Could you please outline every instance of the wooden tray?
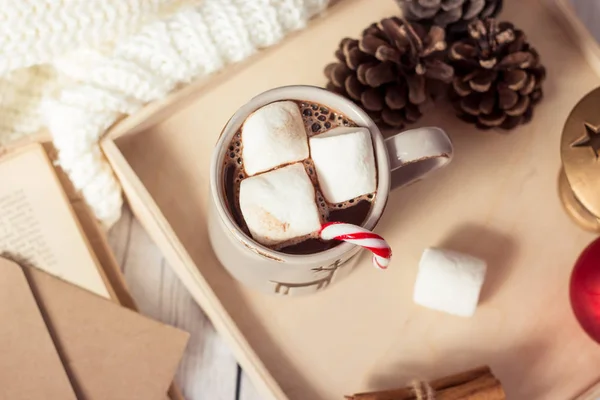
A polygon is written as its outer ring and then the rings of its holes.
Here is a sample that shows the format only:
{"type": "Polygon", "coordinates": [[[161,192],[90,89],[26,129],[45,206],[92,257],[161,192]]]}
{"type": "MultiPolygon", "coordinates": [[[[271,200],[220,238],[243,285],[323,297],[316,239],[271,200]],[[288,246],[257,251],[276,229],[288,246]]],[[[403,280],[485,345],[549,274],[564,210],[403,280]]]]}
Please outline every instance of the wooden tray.
{"type": "Polygon", "coordinates": [[[568,300],[569,275],[576,257],[594,236],[577,228],[562,210],[557,194],[557,179],[560,166],[559,139],[564,121],[577,100],[600,83],[599,79],[540,0],[508,1],[502,17],[523,28],[542,56],[550,74],[545,86],[546,98],[536,110],[533,122],[507,135],[494,132],[482,132],[455,119],[448,106],[439,106],[417,125],[438,125],[446,129],[455,143],[456,159],[450,166],[424,182],[393,193],[378,231],[390,241],[396,256],[391,269],[384,273],[373,270],[368,256],[363,254],[362,265],[346,280],[317,295],[298,298],[282,298],[253,292],[234,281],[215,260],[207,240],[206,221],[209,158],[215,141],[230,115],[251,97],[267,89],[288,84],[325,85],[322,68],[333,59],[333,52],[342,36],[356,36],[368,23],[398,12],[393,1],[349,0],[340,2],[305,31],[206,82],[198,82],[117,125],[103,147],[123,185],[133,211],[158,244],[175,271],[233,349],[239,361],[266,398],[299,400],[336,399],[354,392],[400,386],[413,377],[433,378],[488,363],[506,387],[509,399],[568,399],[595,380],[600,359],[600,348],[585,335],[573,317],[568,300]],[[472,319],[457,318],[413,305],[411,300],[419,256],[427,246],[440,246],[470,253],[488,260],[489,268],[479,310],[472,319]]]}

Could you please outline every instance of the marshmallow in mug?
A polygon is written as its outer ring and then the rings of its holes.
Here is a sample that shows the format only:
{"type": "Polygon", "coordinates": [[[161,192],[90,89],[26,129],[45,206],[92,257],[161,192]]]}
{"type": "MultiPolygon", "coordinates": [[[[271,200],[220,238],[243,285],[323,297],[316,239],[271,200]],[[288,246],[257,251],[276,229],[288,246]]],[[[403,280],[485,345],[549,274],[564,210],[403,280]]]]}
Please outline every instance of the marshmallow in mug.
{"type": "Polygon", "coordinates": [[[241,183],[239,199],[241,211],[252,237],[259,243],[269,246],[305,236],[319,230],[321,226],[320,214],[315,199],[315,189],[302,163],[296,163],[291,165],[244,179],[241,183]]]}
{"type": "Polygon", "coordinates": [[[272,169],[279,166],[303,160],[309,157],[308,142],[303,120],[298,105],[292,101],[279,101],[260,108],[251,114],[245,121],[241,129],[242,154],[245,172],[250,176],[272,169]]]}
{"type": "Polygon", "coordinates": [[[376,189],[376,169],[374,153],[370,131],[366,128],[358,127],[338,127],[319,135],[311,137],[309,141],[310,145],[311,156],[317,173],[320,188],[324,196],[329,203],[340,203],[367,194],[374,193],[376,189]]]}
{"type": "Polygon", "coordinates": [[[484,282],[487,266],[485,261],[470,255],[453,251],[434,248],[427,248],[421,258],[413,296],[414,302],[420,305],[459,316],[468,317],[473,316],[478,303],[481,288],[484,282]]]}

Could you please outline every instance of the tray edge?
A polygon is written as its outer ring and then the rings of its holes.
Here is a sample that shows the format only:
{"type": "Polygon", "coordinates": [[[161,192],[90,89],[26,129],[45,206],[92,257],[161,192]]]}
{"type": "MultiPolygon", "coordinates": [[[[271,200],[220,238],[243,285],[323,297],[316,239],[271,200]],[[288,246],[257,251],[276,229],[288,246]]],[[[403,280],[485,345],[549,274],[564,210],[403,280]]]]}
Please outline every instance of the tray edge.
{"type": "Polygon", "coordinates": [[[547,6],[553,13],[555,17],[558,21],[561,27],[582,53],[587,62],[598,75],[600,75],[600,46],[584,24],[576,15],[574,10],[568,0],[549,0],[545,2],[547,6]]]}
{"type": "Polygon", "coordinates": [[[162,252],[176,274],[197,303],[207,315],[217,331],[221,334],[232,350],[236,358],[261,394],[267,396],[273,400],[289,400],[283,391],[249,343],[233,319],[224,307],[187,252],[154,200],[112,139],[107,138],[100,142],[105,156],[109,161],[115,174],[121,183],[123,191],[133,213],[155,243],[162,252]]]}

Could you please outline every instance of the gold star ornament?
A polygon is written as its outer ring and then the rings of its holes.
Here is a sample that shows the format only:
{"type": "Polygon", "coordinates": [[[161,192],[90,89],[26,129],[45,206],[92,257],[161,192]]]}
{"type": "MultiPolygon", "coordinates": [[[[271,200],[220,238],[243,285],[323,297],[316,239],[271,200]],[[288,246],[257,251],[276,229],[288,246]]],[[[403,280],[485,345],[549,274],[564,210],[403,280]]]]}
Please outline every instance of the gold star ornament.
{"type": "Polygon", "coordinates": [[[585,135],[581,138],[571,144],[571,146],[575,148],[588,147],[592,150],[597,160],[599,158],[600,148],[600,127],[595,126],[587,122],[584,123],[585,129],[585,135]]]}
{"type": "Polygon", "coordinates": [[[588,230],[600,233],[600,88],[597,88],[582,98],[571,112],[563,128],[561,142],[561,149],[562,169],[559,180],[559,196],[567,212],[577,224],[588,230]]]}

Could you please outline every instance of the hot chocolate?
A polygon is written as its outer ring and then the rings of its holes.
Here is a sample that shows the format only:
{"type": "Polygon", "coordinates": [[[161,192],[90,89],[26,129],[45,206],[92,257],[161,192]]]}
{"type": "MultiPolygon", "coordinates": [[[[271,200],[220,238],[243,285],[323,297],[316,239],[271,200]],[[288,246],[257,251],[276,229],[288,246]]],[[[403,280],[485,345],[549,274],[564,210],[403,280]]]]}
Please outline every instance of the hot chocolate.
{"type": "MultiPolygon", "coordinates": [[[[252,160],[253,168],[248,168],[249,160],[249,151],[244,152],[244,140],[255,140],[250,137],[242,139],[242,127],[233,137],[228,147],[223,166],[224,195],[230,212],[237,225],[248,235],[252,236],[240,205],[240,189],[243,181],[253,179],[266,171],[276,170],[294,163],[301,163],[314,188],[315,201],[321,221],[337,221],[360,225],[366,220],[376,195],[376,190],[340,202],[334,203],[327,200],[328,192],[320,184],[315,163],[311,157],[305,157],[308,147],[303,144],[306,149],[299,149],[291,155],[293,161],[269,169],[268,159],[280,157],[282,152],[288,151],[295,146],[284,142],[276,153],[269,154],[268,149],[264,151],[253,149],[258,155],[252,160]]],[[[298,108],[308,138],[326,137],[334,129],[342,127],[358,127],[355,123],[345,115],[321,104],[299,101],[293,101],[298,108]]],[[[290,254],[310,254],[320,252],[336,246],[340,242],[326,242],[318,239],[318,233],[314,232],[274,244],[266,244],[275,250],[290,254]]],[[[271,123],[278,116],[269,114],[269,118],[265,117],[263,121],[252,123],[258,126],[271,123]]],[[[279,135],[287,136],[290,132],[274,130],[279,135]]],[[[373,153],[369,134],[369,140],[370,152],[373,153]]],[[[374,183],[376,177],[371,177],[374,183]]]]}

